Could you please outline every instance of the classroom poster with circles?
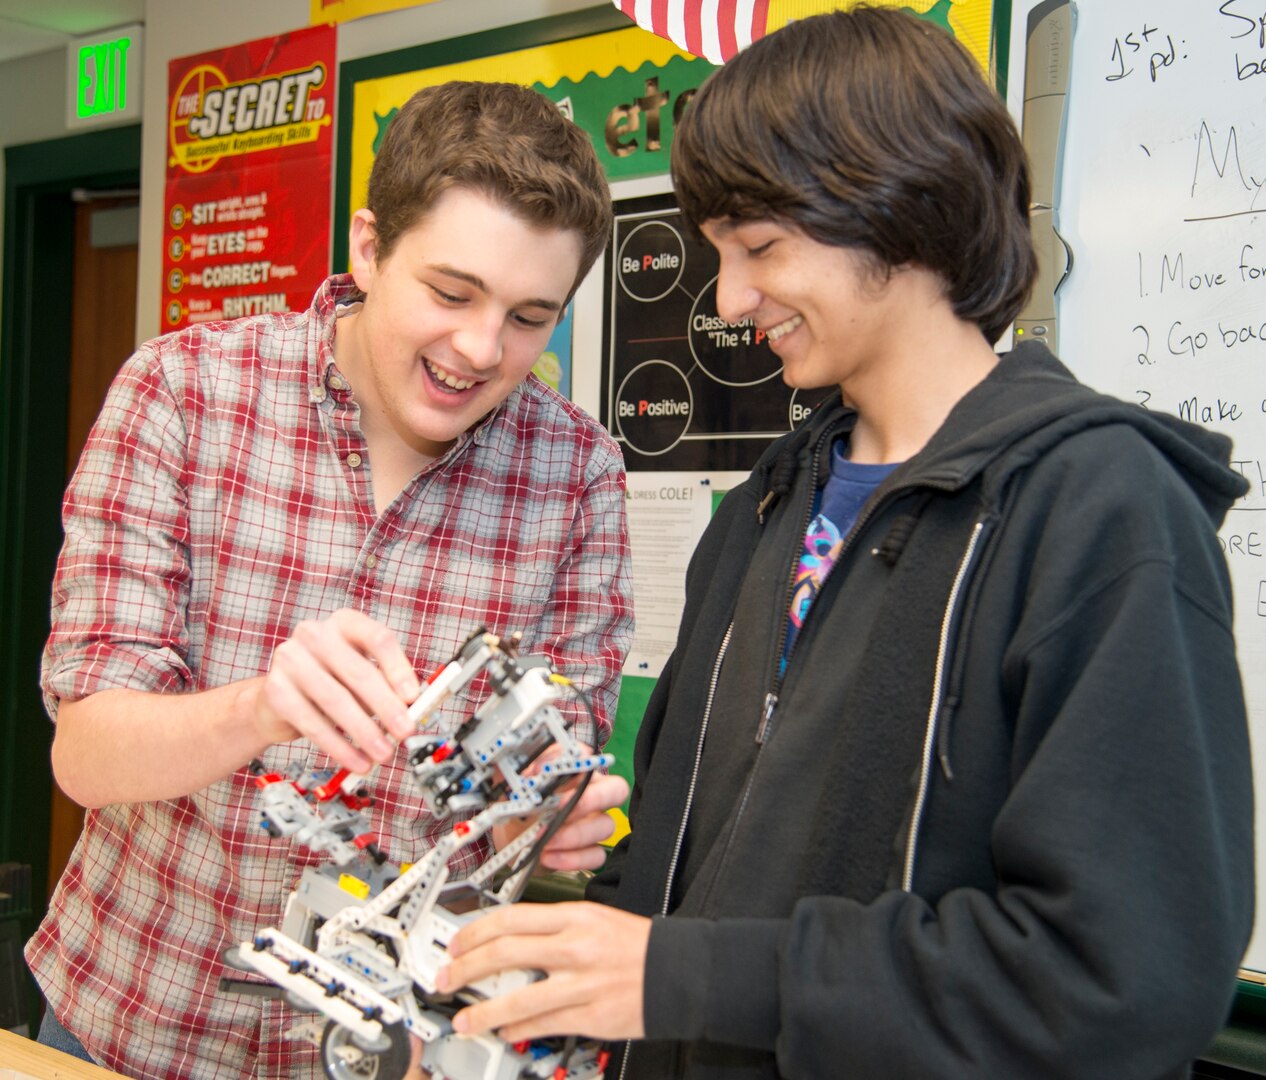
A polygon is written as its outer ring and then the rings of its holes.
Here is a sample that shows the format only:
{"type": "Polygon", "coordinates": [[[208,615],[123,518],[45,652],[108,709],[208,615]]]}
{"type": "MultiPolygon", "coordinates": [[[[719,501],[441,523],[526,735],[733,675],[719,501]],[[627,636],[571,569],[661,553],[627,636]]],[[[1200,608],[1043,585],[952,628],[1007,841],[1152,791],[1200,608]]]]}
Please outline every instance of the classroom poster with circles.
{"type": "Polygon", "coordinates": [[[824,393],[805,395],[784,385],[780,363],[761,331],[750,320],[730,324],[717,313],[718,256],[708,243],[688,234],[671,193],[618,202],[612,242],[607,257],[607,295],[604,319],[606,347],[603,420],[622,447],[628,472],[749,470],[772,439],[787,432],[805,417],[824,393]]]}
{"type": "Polygon", "coordinates": [[[635,640],[624,667],[626,689],[641,678],[655,678],[672,650],[681,613],[686,567],[716,505],[726,490],[741,483],[770,442],[799,424],[830,391],[796,392],[783,383],[781,364],[758,327],[750,322],[729,323],[717,313],[718,256],[705,240],[690,236],[671,193],[663,191],[617,200],[613,236],[606,260],[604,315],[603,421],[622,447],[627,470],[627,507],[637,621],[635,640]]]}

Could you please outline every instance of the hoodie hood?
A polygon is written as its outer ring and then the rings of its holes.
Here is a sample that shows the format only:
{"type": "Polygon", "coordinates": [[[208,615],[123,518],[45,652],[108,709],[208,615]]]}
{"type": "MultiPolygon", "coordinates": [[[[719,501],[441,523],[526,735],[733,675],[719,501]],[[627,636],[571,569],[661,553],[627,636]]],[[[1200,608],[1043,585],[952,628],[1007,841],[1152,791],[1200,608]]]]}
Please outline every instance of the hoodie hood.
{"type": "MultiPolygon", "coordinates": [[[[985,379],[962,398],[923,450],[893,473],[884,487],[928,486],[955,491],[987,472],[982,493],[987,503],[994,504],[1010,478],[1064,440],[1086,429],[1111,424],[1128,424],[1161,452],[1193,491],[1216,528],[1232,504],[1249,490],[1248,480],[1230,468],[1231,438],[1168,414],[1154,412],[1085,387],[1038,341],[1027,341],[1005,355],[985,379]]],[[[757,466],[768,470],[768,487],[774,491],[788,484],[796,465],[807,461],[806,451],[825,433],[842,434],[850,430],[856,414],[834,398],[814,411],[802,426],[757,466]]]]}

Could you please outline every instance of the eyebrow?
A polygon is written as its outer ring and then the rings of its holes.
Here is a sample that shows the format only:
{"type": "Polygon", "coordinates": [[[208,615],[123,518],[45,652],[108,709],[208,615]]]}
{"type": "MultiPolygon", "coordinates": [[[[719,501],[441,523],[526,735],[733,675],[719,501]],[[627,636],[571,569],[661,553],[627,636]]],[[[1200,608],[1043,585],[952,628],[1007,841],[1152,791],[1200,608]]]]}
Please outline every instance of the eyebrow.
{"type": "MultiPolygon", "coordinates": [[[[479,276],[457,268],[442,264],[429,264],[429,268],[444,275],[466,283],[485,293],[489,292],[487,285],[479,276]]],[[[551,312],[558,312],[562,310],[563,304],[557,301],[543,298],[523,300],[513,306],[538,308],[551,312]]]]}
{"type": "Polygon", "coordinates": [[[723,238],[735,233],[738,229],[748,226],[768,225],[785,230],[795,231],[796,226],[792,223],[771,215],[763,217],[736,217],[730,216],[714,219],[716,223],[710,226],[718,238],[723,238]]]}

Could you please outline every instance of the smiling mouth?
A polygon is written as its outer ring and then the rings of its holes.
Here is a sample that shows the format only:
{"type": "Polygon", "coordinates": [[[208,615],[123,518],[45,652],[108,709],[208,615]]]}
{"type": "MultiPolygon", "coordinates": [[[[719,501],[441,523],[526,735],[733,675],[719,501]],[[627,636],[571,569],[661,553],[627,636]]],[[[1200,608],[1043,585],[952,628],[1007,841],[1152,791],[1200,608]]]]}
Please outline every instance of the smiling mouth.
{"type": "Polygon", "coordinates": [[[766,332],[768,338],[770,342],[776,342],[782,337],[799,327],[804,321],[801,315],[796,315],[775,326],[769,328],[766,332]]]}
{"type": "Polygon", "coordinates": [[[445,392],[457,393],[479,385],[480,380],[470,379],[462,379],[442,370],[428,360],[424,360],[424,364],[433,381],[445,392]]]}

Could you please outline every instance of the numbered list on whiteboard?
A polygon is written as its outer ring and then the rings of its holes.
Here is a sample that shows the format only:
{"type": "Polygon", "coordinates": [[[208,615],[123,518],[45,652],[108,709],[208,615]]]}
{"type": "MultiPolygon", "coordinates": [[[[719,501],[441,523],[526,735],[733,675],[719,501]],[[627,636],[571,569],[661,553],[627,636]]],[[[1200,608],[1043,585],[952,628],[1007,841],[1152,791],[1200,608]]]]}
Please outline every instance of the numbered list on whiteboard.
{"type": "Polygon", "coordinates": [[[1073,270],[1059,295],[1061,357],[1087,383],[1151,409],[1167,411],[1226,433],[1235,440],[1234,465],[1252,484],[1248,496],[1235,506],[1219,536],[1235,576],[1242,663],[1246,671],[1266,669],[1266,13],[1236,0],[1183,0],[1182,4],[1124,3],[1080,6],[1061,198],[1061,229],[1074,251],[1073,270]]]}
{"type": "MultiPolygon", "coordinates": [[[[1058,296],[1060,356],[1083,381],[1105,392],[1218,429],[1234,439],[1234,467],[1250,482],[1250,492],[1233,508],[1218,536],[1233,577],[1237,643],[1251,713],[1259,782],[1266,770],[1266,558],[1266,7],[1258,0],[1171,0],[1163,3],[1114,0],[1079,4],[1062,178],[1060,230],[1073,250],[1073,268],[1058,296]]],[[[1266,968],[1266,947],[1260,932],[1248,959],[1266,968]]]]}

